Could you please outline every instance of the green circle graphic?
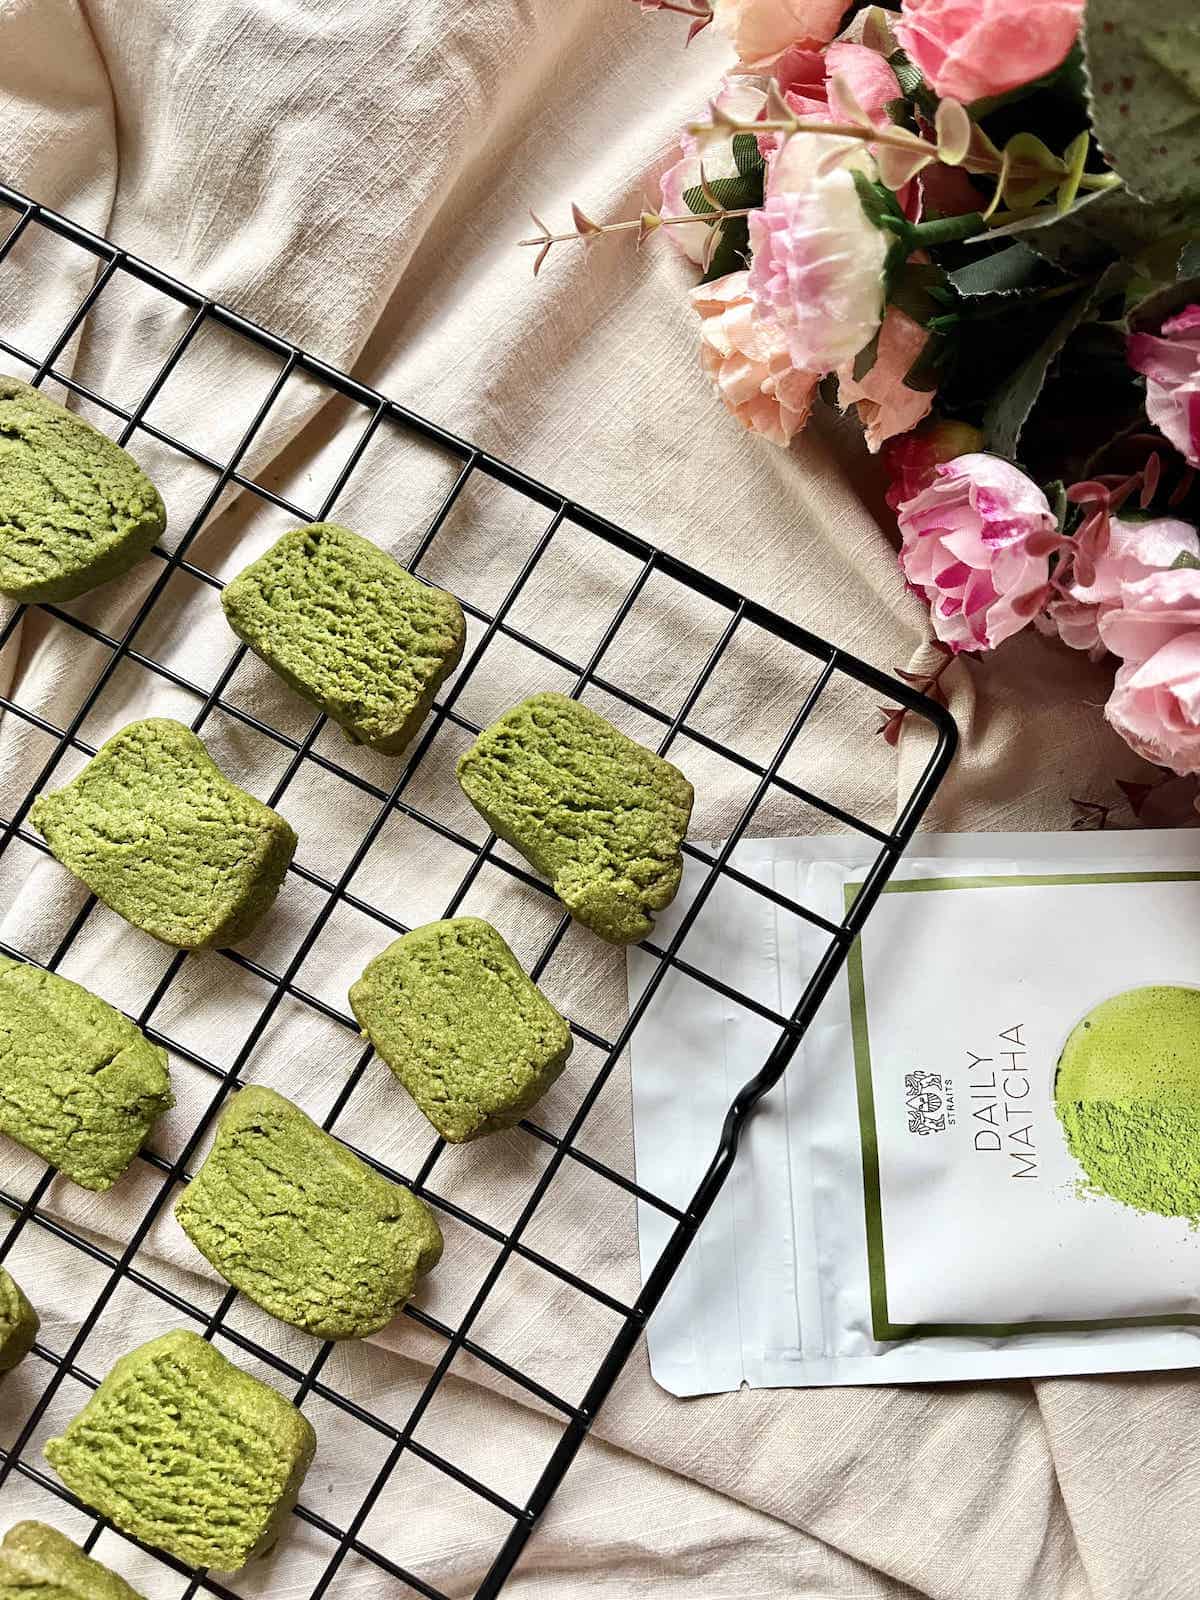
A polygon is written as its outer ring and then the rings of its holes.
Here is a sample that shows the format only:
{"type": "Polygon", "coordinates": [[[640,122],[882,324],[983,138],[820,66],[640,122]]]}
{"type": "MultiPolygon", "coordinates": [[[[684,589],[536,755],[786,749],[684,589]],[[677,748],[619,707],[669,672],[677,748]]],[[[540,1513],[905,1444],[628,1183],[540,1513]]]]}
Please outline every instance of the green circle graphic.
{"type": "Polygon", "coordinates": [[[1086,1175],[1085,1191],[1100,1192],[1139,1211],[1200,1221],[1200,989],[1161,985],[1130,989],[1096,1005],[1070,1033],[1058,1062],[1054,1090],[1056,1110],[1070,1151],[1086,1175]]]}

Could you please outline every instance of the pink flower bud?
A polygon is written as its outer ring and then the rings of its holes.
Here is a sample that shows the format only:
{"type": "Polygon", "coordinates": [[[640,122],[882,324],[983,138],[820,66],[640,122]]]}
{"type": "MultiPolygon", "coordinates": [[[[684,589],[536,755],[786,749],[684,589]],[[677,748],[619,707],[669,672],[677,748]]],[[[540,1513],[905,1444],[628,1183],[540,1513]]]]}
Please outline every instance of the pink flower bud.
{"type": "Polygon", "coordinates": [[[940,418],[910,433],[890,440],[883,446],[882,459],[891,482],[886,494],[887,503],[895,510],[904,500],[909,500],[935,480],[937,465],[979,450],[984,438],[979,430],[966,423],[940,418]]]}
{"type": "Polygon", "coordinates": [[[1164,323],[1158,336],[1144,333],[1133,334],[1128,341],[1127,352],[1130,365],[1147,378],[1146,410],[1150,420],[1194,467],[1200,467],[1200,304],[1191,304],[1175,317],[1164,323]]]}
{"type": "Polygon", "coordinates": [[[1087,651],[1098,659],[1107,649],[1101,637],[1103,619],[1122,606],[1122,587],[1169,567],[1182,551],[1200,556],[1200,541],[1193,526],[1178,519],[1162,518],[1143,523],[1125,522],[1112,518],[1108,548],[1096,555],[1090,572],[1081,573],[1077,562],[1074,577],[1065,594],[1051,602],[1047,609],[1050,621],[1064,642],[1072,648],[1087,651]],[[1090,583],[1082,582],[1085,575],[1090,577],[1090,583]]]}

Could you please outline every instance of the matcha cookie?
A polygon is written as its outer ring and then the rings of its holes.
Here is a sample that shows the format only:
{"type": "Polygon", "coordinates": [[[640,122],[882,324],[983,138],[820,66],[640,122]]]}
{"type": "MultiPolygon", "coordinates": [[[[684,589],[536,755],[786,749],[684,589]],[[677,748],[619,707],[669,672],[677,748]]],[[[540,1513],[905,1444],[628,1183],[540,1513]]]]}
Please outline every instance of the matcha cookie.
{"type": "Polygon", "coordinates": [[[460,758],[457,769],[460,785],[495,833],[527,858],[536,870],[552,881],[555,893],[575,918],[608,942],[622,944],[644,938],[653,930],[651,913],[665,908],[676,895],[682,872],[681,844],[686,834],[693,802],[693,787],[676,767],[626,736],[599,714],[558,693],[545,692],[519,703],[486,729],[460,758]]]}
{"type": "Polygon", "coordinates": [[[274,1316],[327,1340],[360,1337],[385,1326],[442,1254],[442,1236],[430,1209],[412,1193],[377,1174],[285,1098],[265,1087],[248,1086],[235,1096],[223,1112],[211,1153],[176,1204],[175,1215],[194,1244],[225,1279],[274,1316]]]}
{"type": "Polygon", "coordinates": [[[69,1538],[46,1524],[29,1521],[16,1524],[9,1530],[0,1546],[0,1600],[144,1600],[123,1579],[89,1556],[69,1538]]]}
{"type": "Polygon", "coordinates": [[[36,1312],[19,1286],[7,1271],[0,1266],[0,1373],[5,1373],[13,1369],[27,1355],[35,1340],[40,1327],[40,1322],[36,1312]]]}
{"type": "Polygon", "coordinates": [[[232,630],[292,688],[343,728],[352,741],[393,754],[405,748],[429,711],[437,689],[461,658],[465,635],[464,615],[454,596],[420,582],[369,540],[335,524],[317,523],[286,534],[224,589],[221,601],[232,630]]]}
{"type": "Polygon", "coordinates": [[[284,818],[234,784],[216,767],[200,739],[180,722],[157,718],[132,723],[108,740],[76,778],[62,789],[40,796],[30,811],[31,822],[43,833],[53,853],[105,903],[136,926],[168,944],[189,948],[229,946],[248,934],[273,902],[296,848],[296,835],[284,818]]]}
{"type": "Polygon", "coordinates": [[[147,554],[165,528],[165,512],[160,495],[129,454],[84,420],[20,380],[0,375],[0,593],[25,602],[68,601],[129,570],[147,554]]]}
{"type": "Polygon", "coordinates": [[[107,1190],[120,1177],[142,1146],[156,1118],[173,1104],[166,1052],[146,1039],[138,1027],[106,1002],[75,983],[34,966],[0,956],[0,1129],[86,1189],[107,1190]]]}
{"type": "Polygon", "coordinates": [[[425,925],[398,939],[372,960],[349,992],[353,1012],[370,1041],[441,1136],[450,1143],[462,1143],[516,1123],[559,1076],[571,1052],[573,1039],[566,1023],[523,970],[500,934],[489,923],[470,916],[425,925]]]}
{"type": "Polygon", "coordinates": [[[193,1566],[233,1571],[275,1543],[314,1455],[316,1439],[309,1420],[275,1389],[240,1370],[194,1332],[176,1329],[121,1357],[61,1437],[48,1439],[43,1453],[70,1490],[116,1528],[193,1566]]]}

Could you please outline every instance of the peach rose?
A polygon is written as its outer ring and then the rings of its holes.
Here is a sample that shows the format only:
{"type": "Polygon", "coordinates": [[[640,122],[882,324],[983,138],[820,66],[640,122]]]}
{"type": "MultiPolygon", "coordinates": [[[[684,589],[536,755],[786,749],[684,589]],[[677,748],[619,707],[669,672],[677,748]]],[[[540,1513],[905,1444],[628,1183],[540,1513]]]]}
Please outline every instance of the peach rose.
{"type": "Polygon", "coordinates": [[[775,328],[756,321],[748,291],[748,271],[739,271],[693,289],[690,295],[691,304],[701,317],[701,361],[716,393],[734,416],[747,428],[784,447],[807,421],[820,375],[798,371],[791,362],[785,341],[775,328]]]}
{"type": "Polygon", "coordinates": [[[881,327],[875,362],[860,382],[853,378],[853,361],[844,365],[838,370],[838,402],[843,410],[856,403],[869,451],[877,452],[885,440],[912,429],[928,415],[933,402],[933,391],[919,391],[906,386],[904,377],[920,354],[928,338],[926,330],[894,305],[888,307],[881,327]]]}
{"type": "Polygon", "coordinates": [[[756,71],[768,68],[792,45],[822,45],[833,39],[846,7],[841,0],[715,0],[714,13],[717,25],[731,40],[744,67],[756,71]]]}

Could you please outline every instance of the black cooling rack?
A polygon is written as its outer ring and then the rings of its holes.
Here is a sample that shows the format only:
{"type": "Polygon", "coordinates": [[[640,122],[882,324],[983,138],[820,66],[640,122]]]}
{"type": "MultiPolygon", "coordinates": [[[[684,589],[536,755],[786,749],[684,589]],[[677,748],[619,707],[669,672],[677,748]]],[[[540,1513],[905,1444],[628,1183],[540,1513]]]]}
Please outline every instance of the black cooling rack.
{"type": "MultiPolygon", "coordinates": [[[[11,816],[0,818],[0,856],[17,840],[38,851],[47,847],[25,823],[29,806],[67,753],[93,754],[80,729],[119,666],[127,661],[196,696],[192,728],[200,731],[215,708],[284,748],[287,764],[267,799],[274,806],[305,767],[351,781],[378,807],[350,860],[337,879],[292,866],[324,900],[291,959],[277,973],[235,950],[221,954],[268,985],[269,1001],[245,1032],[232,1064],[219,1065],[156,1028],[155,1014],[188,957],[177,951],[135,1020],[159,1043],[209,1077],[212,1097],[175,1162],[146,1150],[140,1159],[158,1174],[156,1193],[122,1250],[111,1252],[43,1208],[53,1172],[47,1168],[26,1198],[0,1190],[12,1220],[0,1246],[2,1260],[26,1229],[44,1230],[81,1251],[108,1275],[66,1350],[36,1344],[35,1357],[51,1367],[46,1385],[0,1460],[0,1483],[16,1472],[85,1512],[28,1447],[65,1377],[94,1389],[98,1378],[78,1364],[85,1343],[120,1285],[127,1280],[274,1369],[276,1384],[302,1405],[310,1394],[383,1438],[386,1456],[345,1525],[336,1525],[303,1499],[294,1514],[328,1541],[327,1559],[310,1591],[312,1600],[331,1592],[350,1552],[410,1593],[450,1600],[443,1591],[372,1546],[363,1529],[388,1477],[406,1451],[501,1512],[504,1528],[475,1600],[497,1595],[564,1475],[729,1172],[743,1127],[757,1100],[779,1079],[951,761],[956,735],[949,714],[910,688],[730,589],[48,209],[0,184],[0,271],[22,236],[43,232],[94,257],[92,284],[79,303],[63,307],[59,331],[43,349],[21,349],[0,325],[0,346],[11,369],[38,385],[49,379],[105,415],[121,445],[149,437],[211,473],[211,488],[173,549],[156,549],[159,570],[131,621],[118,638],[53,605],[40,608],[109,653],[89,691],[63,727],[12,699],[0,697],[0,712],[34,725],[54,746],[11,816]],[[464,871],[442,915],[454,915],[486,863],[548,897],[548,888],[496,849],[496,837],[475,843],[407,798],[412,778],[442,730],[479,731],[455,709],[461,691],[497,636],[515,640],[573,677],[575,696],[592,686],[659,724],[661,754],[681,738],[724,758],[746,773],[753,790],[719,850],[687,844],[685,854],[704,869],[698,891],[670,939],[643,945],[657,961],[652,977],[613,1038],[571,1015],[573,1033],[593,1047],[601,1062],[563,1133],[526,1120],[522,1132],[548,1148],[548,1160],[506,1230],[435,1193],[434,1172],[455,1155],[437,1140],[416,1170],[400,1173],[360,1151],[372,1165],[492,1242],[496,1259],[455,1326],[410,1305],[405,1312],[445,1346],[407,1419],[397,1427],[342,1392],[323,1374],[333,1346],[324,1345],[304,1370],[225,1322],[237,1294],[229,1289],[214,1312],[192,1303],[135,1264],[139,1251],[284,996],[352,1029],[354,1020],[300,985],[300,968],[337,906],[352,906],[395,934],[408,930],[382,907],[350,892],[353,875],[391,815],[399,814],[462,847],[464,871]],[[469,479],[490,478],[545,512],[544,527],[504,597],[490,610],[462,602],[482,631],[389,790],[346,771],[315,747],[323,717],[297,740],[224,697],[246,648],[239,644],[213,686],[205,688],[138,648],[139,636],[176,572],[219,590],[221,581],[187,557],[222,494],[234,487],[304,523],[329,516],[383,424],[449,452],[457,472],[409,564],[419,570],[469,479]],[[578,1142],[584,1124],[665,975],[675,968],[778,1027],[775,1046],[729,1108],[718,1151],[689,1204],[680,1209],[597,1158],[578,1142]],[[936,732],[929,760],[890,829],[877,827],[780,771],[801,730],[840,678],[906,707],[936,732]],[[467,1352],[562,1420],[562,1431],[531,1494],[517,1504],[414,1435],[458,1352],[467,1352]],[[582,1399],[574,1403],[490,1351],[471,1332],[504,1266],[515,1255],[608,1308],[617,1330],[582,1399]],[[526,1230],[561,1165],[573,1161],[672,1219],[671,1237],[635,1301],[629,1305],[527,1243],[526,1230]],[[828,936],[823,955],[792,1014],[780,1014],[689,963],[681,948],[708,895],[723,876],[816,925],[828,936]],[[870,841],[877,852],[864,889],[838,924],[740,873],[729,859],[767,796],[782,794],[870,841]],[[282,363],[276,380],[232,452],[213,455],[157,427],[146,414],[201,329],[217,326],[282,363]],[[535,568],[566,526],[638,562],[637,573],[586,660],[575,661],[510,624],[510,613],[535,568]],[[605,678],[605,656],[652,575],[664,575],[719,608],[725,619],[715,644],[670,713],[605,678]],[[293,373],[305,374],[349,402],[362,421],[358,442],[320,506],[297,505],[244,472],[245,457],[293,373]],[[120,404],[74,380],[66,354],[112,281],[128,277],[190,319],[136,404],[120,404]],[[738,631],[753,627],[794,655],[796,692],[789,726],[768,760],[753,759],[688,721],[738,631]]],[[[185,1580],[182,1594],[237,1595],[224,1581],[151,1551],[185,1580]]],[[[323,1124],[334,1131],[372,1053],[363,1050],[323,1124]]],[[[97,902],[86,900],[45,964],[56,969],[78,937],[97,902]]],[[[571,924],[562,917],[531,968],[537,980],[571,924]]],[[[21,624],[22,606],[0,631],[0,649],[21,624]]],[[[91,1549],[107,1525],[96,1519],[85,1544],[91,1549]]],[[[859,743],[874,739],[864,723],[859,743]]]]}

